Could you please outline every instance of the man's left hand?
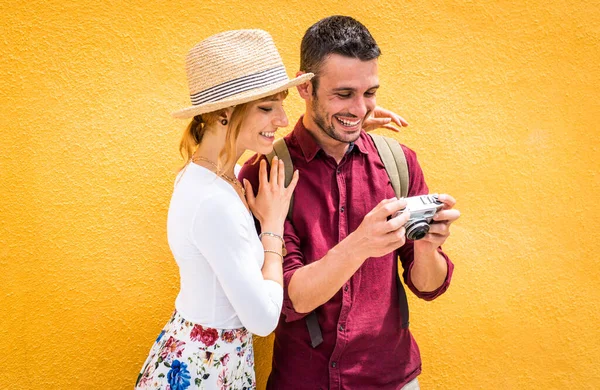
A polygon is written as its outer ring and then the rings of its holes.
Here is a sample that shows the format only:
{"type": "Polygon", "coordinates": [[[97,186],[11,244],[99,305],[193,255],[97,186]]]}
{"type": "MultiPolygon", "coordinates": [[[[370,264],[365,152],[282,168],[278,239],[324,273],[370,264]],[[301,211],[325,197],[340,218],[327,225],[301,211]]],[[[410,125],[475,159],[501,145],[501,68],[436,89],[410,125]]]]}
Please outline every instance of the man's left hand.
{"type": "Polygon", "coordinates": [[[397,127],[404,127],[408,126],[408,122],[403,118],[395,113],[389,110],[383,108],[379,106],[376,106],[372,113],[365,121],[363,125],[364,130],[368,132],[374,130],[378,128],[383,128],[397,132],[401,130],[397,127]]]}
{"type": "Polygon", "coordinates": [[[415,251],[419,246],[421,250],[427,247],[431,250],[435,250],[443,244],[450,234],[450,225],[460,217],[460,211],[454,208],[456,201],[452,196],[445,194],[439,194],[438,199],[445,204],[434,216],[428,233],[421,239],[414,242],[415,246],[415,251]]]}

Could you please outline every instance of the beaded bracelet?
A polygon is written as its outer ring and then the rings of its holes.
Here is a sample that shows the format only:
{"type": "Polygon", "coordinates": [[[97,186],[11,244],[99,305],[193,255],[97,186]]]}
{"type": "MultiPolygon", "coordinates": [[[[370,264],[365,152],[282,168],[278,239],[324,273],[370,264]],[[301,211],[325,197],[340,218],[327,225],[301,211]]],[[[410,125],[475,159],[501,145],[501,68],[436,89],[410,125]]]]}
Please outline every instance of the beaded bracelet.
{"type": "Polygon", "coordinates": [[[280,256],[282,263],[283,261],[283,255],[280,253],[276,251],[272,250],[264,250],[265,253],[273,253],[278,255],[279,256],[280,256]]]}
{"type": "Polygon", "coordinates": [[[262,239],[263,236],[270,236],[278,238],[281,241],[282,245],[282,256],[286,256],[287,255],[287,251],[285,246],[285,242],[282,236],[275,233],[269,232],[261,232],[263,233],[259,234],[259,239],[262,239]]]}

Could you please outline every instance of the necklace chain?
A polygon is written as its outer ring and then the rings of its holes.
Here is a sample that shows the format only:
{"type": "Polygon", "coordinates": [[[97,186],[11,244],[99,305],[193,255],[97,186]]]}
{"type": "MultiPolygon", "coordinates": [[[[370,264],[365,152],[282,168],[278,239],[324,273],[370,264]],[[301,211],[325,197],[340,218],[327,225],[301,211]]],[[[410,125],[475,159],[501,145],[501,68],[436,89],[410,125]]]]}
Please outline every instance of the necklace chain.
{"type": "Polygon", "coordinates": [[[244,188],[238,179],[221,172],[219,172],[219,168],[217,164],[210,160],[204,157],[200,156],[195,156],[197,157],[192,157],[192,162],[202,161],[207,163],[214,167],[216,174],[224,179],[239,189],[245,197],[246,193],[244,188]]]}

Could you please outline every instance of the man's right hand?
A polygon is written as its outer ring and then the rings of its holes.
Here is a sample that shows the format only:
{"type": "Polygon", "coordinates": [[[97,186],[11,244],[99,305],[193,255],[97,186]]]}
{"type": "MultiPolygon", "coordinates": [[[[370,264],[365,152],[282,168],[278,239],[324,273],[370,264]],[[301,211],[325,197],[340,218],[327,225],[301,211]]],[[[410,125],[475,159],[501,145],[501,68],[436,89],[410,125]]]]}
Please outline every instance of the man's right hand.
{"type": "Polygon", "coordinates": [[[410,216],[408,210],[395,217],[391,217],[397,212],[406,207],[406,200],[393,198],[383,200],[366,215],[358,228],[330,250],[319,261],[315,261],[296,269],[289,283],[288,293],[296,313],[308,313],[328,301],[344,285],[369,257],[380,257],[394,251],[405,243],[405,225],[410,216]]]}
{"type": "Polygon", "coordinates": [[[405,244],[405,230],[404,226],[410,217],[409,211],[405,210],[396,217],[390,218],[399,211],[406,208],[406,201],[403,199],[391,198],[393,199],[384,199],[367,214],[359,226],[347,239],[350,239],[355,254],[364,260],[370,257],[378,257],[383,256],[391,252],[405,244]]]}

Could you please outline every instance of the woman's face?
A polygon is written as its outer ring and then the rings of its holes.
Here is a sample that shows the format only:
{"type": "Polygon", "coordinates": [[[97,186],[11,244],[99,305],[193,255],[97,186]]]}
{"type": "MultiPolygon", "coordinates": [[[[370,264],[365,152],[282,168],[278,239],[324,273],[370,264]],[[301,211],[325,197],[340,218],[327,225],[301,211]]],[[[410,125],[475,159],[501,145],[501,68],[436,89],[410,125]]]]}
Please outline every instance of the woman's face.
{"type": "Polygon", "coordinates": [[[274,96],[269,97],[249,103],[247,109],[247,114],[242,124],[237,141],[238,150],[250,150],[260,154],[267,154],[271,152],[273,148],[274,136],[277,129],[288,125],[288,120],[283,107],[283,101],[285,98],[285,94],[281,93],[274,96]]]}

